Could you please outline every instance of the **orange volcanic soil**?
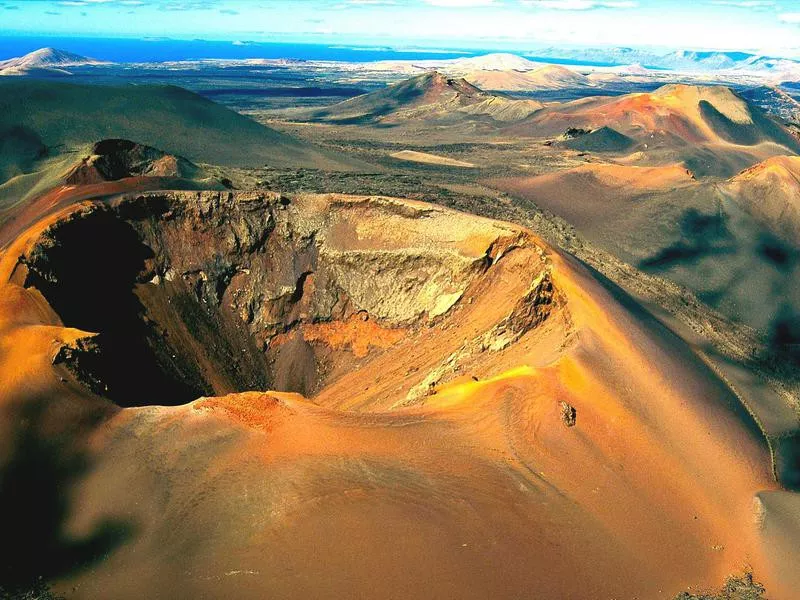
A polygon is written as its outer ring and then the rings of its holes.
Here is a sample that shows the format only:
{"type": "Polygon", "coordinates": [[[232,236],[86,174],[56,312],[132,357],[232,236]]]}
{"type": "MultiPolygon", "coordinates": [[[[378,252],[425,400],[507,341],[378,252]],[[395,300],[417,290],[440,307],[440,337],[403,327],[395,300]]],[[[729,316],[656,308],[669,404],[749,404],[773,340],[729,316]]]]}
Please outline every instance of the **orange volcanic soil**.
{"type": "MultiPolygon", "coordinates": [[[[0,513],[1,525],[16,533],[49,518],[22,540],[10,566],[15,577],[42,575],[67,597],[400,598],[671,598],[683,590],[719,586],[727,575],[752,567],[776,597],[790,598],[761,540],[754,505],[756,494],[776,490],[767,446],[756,423],[730,390],[683,342],[615,288],[524,229],[416,202],[385,198],[214,192],[147,192],[64,206],[28,227],[0,255],[0,463],[24,482],[25,456],[35,453],[42,486],[28,486],[0,513]],[[140,355],[153,363],[125,362],[125,349],[141,346],[136,331],[149,338],[140,355]],[[58,497],[54,505],[37,501],[46,491],[58,497]],[[194,400],[192,390],[210,390],[194,400]]],[[[656,175],[670,182],[685,180],[679,170],[645,175],[610,172],[636,183],[656,175]]]]}

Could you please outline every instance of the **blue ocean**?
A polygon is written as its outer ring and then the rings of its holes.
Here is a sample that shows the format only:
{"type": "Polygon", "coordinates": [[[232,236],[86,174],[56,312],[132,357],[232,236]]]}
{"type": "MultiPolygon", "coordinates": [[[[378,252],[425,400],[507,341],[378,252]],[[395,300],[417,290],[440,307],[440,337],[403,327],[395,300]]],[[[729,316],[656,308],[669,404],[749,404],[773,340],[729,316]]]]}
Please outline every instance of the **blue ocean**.
{"type": "Polygon", "coordinates": [[[152,62],[208,59],[287,58],[305,60],[330,60],[350,62],[385,60],[413,60],[451,58],[478,55],[487,51],[435,51],[396,49],[385,47],[347,47],[339,45],[323,45],[303,43],[236,43],[229,41],[158,39],[103,38],[34,36],[1,36],[0,41],[0,60],[22,55],[43,47],[53,47],[70,52],[112,62],[152,62]]]}
{"type": "MultiPolygon", "coordinates": [[[[443,59],[476,56],[492,52],[513,52],[529,56],[533,61],[538,59],[521,50],[495,49],[436,50],[383,47],[351,47],[347,46],[300,43],[270,43],[194,40],[38,36],[7,36],[0,36],[0,60],[20,56],[43,47],[53,47],[70,52],[98,59],[121,63],[136,62],[153,62],[210,59],[284,58],[306,60],[327,60],[349,62],[365,62],[381,60],[410,60],[443,59]]],[[[580,64],[573,60],[547,58],[546,62],[558,64],[580,64]]],[[[599,66],[614,66],[610,63],[590,63],[599,66]]]]}

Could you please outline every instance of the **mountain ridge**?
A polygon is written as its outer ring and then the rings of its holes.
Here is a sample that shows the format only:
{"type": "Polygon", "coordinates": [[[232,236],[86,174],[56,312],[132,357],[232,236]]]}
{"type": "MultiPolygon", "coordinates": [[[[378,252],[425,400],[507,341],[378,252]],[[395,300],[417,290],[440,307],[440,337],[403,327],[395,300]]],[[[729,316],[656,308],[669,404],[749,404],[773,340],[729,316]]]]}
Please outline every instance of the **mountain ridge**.
{"type": "Polygon", "coordinates": [[[102,61],[50,47],[45,47],[29,53],[23,56],[0,61],[0,75],[25,75],[30,73],[43,71],[56,73],[69,74],[65,67],[112,64],[106,61],[102,61]]]}
{"type": "Polygon", "coordinates": [[[314,110],[309,113],[310,119],[343,123],[398,123],[485,115],[499,121],[516,121],[526,118],[542,108],[542,104],[534,100],[517,100],[504,95],[485,91],[462,78],[449,76],[438,71],[431,71],[388,86],[380,90],[350,99],[326,108],[314,110]]]}

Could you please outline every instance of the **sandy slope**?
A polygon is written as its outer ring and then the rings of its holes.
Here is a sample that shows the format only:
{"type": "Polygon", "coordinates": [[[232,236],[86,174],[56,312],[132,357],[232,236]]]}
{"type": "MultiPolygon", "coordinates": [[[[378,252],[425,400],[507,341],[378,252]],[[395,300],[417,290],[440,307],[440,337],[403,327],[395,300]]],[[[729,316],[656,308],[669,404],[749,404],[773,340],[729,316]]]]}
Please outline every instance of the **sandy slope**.
{"type": "MultiPolygon", "coordinates": [[[[754,494],[773,489],[768,451],[754,422],[723,383],[677,338],[617,290],[523,229],[409,201],[332,196],[298,196],[285,206],[276,197],[225,196],[248,214],[266,214],[276,225],[266,239],[266,254],[254,253],[245,276],[253,277],[281,239],[302,240],[312,232],[322,249],[316,269],[340,282],[350,300],[332,318],[337,331],[321,331],[309,313],[324,305],[323,275],[303,289],[298,325],[289,334],[333,358],[322,386],[309,400],[296,394],[256,392],[209,398],[174,407],[117,408],[89,392],[55,355],[87,334],[64,326],[40,291],[23,283],[44,265],[59,231],[109,213],[145,233],[160,230],[158,260],[194,261],[212,275],[214,222],[248,245],[243,228],[216,212],[206,228],[182,222],[193,204],[210,211],[214,196],[185,195],[117,198],[108,213],[87,203],[62,209],[20,235],[0,257],[0,411],[0,462],[22,470],[19,443],[38,456],[42,486],[21,486],[13,499],[3,496],[3,525],[18,528],[51,517],[52,527],[39,531],[51,543],[20,544],[14,565],[36,555],[40,571],[70,597],[407,598],[625,597],[670,598],[688,586],[717,586],[726,575],[751,564],[777,594],[782,581],[762,555],[753,505],[754,494]],[[425,255],[460,273],[439,302],[425,255]],[[390,304],[371,286],[376,264],[398,269],[390,304]],[[55,510],[49,503],[29,515],[27,492],[61,494],[55,510]],[[168,241],[178,234],[195,236],[194,252],[183,257],[168,241]],[[146,210],[167,200],[172,208],[161,217],[146,210]],[[352,343],[365,334],[377,344],[352,343]]],[[[140,300],[149,308],[156,293],[171,293],[169,284],[136,284],[140,300]]],[[[50,296],[69,283],[57,277],[42,289],[50,296]]],[[[79,277],[97,288],[91,260],[79,277]]]]}
{"type": "Polygon", "coordinates": [[[642,167],[601,163],[591,163],[579,167],[532,177],[497,179],[490,182],[492,187],[532,200],[538,205],[562,216],[575,226],[581,228],[588,224],[599,225],[612,222],[626,211],[630,211],[636,199],[648,194],[667,191],[692,184],[694,180],[684,167],[677,165],[661,167],[642,167]]]}
{"type": "Polygon", "coordinates": [[[396,159],[429,164],[467,168],[475,168],[474,164],[428,153],[406,150],[391,154],[391,156],[396,159]]]}
{"type": "Polygon", "coordinates": [[[736,201],[761,220],[774,232],[785,237],[795,244],[800,243],[800,156],[778,156],[769,159],[744,171],[733,178],[724,186],[725,191],[736,201]]]}

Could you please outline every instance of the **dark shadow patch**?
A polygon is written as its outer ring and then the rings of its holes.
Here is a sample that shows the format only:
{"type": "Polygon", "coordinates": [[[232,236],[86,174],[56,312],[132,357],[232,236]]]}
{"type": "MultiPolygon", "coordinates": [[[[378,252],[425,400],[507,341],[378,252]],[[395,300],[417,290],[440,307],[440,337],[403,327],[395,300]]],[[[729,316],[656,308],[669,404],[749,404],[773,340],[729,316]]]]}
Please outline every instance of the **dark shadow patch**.
{"type": "Polygon", "coordinates": [[[35,162],[47,155],[47,149],[38,134],[27,128],[19,126],[13,126],[4,130],[0,130],[0,184],[12,177],[31,171],[35,162]]]}
{"type": "Polygon", "coordinates": [[[649,270],[663,270],[682,264],[693,264],[703,258],[710,256],[732,254],[737,251],[732,243],[732,236],[728,228],[726,217],[721,214],[706,214],[694,209],[689,209],[682,214],[679,225],[681,240],[672,245],[641,261],[638,267],[649,270]]]}
{"type": "Polygon", "coordinates": [[[160,361],[156,350],[165,345],[163,338],[144,318],[146,310],[134,292],[134,287],[145,268],[145,262],[154,254],[141,241],[132,227],[106,211],[99,210],[84,218],[77,218],[61,223],[51,234],[56,247],[33,252],[29,260],[29,273],[26,285],[38,288],[66,325],[99,334],[95,340],[101,351],[85,357],[85,365],[105,387],[104,394],[122,406],[159,404],[174,405],[186,403],[204,394],[205,387],[191,377],[180,378],[180,369],[165,368],[162,358],[170,353],[162,348],[160,361]]]}
{"type": "Polygon", "coordinates": [[[319,386],[319,371],[321,367],[319,364],[313,348],[303,337],[299,332],[278,348],[272,365],[275,376],[273,383],[275,388],[282,391],[299,393],[307,397],[312,396],[319,386]]]}
{"type": "Polygon", "coordinates": [[[728,142],[740,145],[755,145],[764,141],[772,141],[785,146],[796,152],[800,150],[800,144],[785,128],[774,121],[755,105],[748,104],[752,119],[752,123],[736,123],[721,113],[708,101],[701,100],[699,104],[701,114],[706,123],[722,138],[728,142]]]}
{"type": "Polygon", "coordinates": [[[784,305],[777,314],[770,327],[769,346],[771,353],[779,359],[788,361],[796,366],[800,366],[800,315],[795,308],[789,305],[784,305]]]}
{"type": "Polygon", "coordinates": [[[761,133],[752,123],[744,124],[734,122],[716,109],[713,104],[705,100],[700,100],[699,105],[701,114],[705,122],[721,137],[728,142],[740,145],[754,145],[765,139],[761,133]]]}
{"type": "Polygon", "coordinates": [[[770,264],[780,271],[787,273],[791,272],[797,263],[798,251],[791,245],[768,233],[764,233],[760,235],[756,248],[759,255],[770,264]]]}
{"type": "Polygon", "coordinates": [[[44,582],[82,572],[106,558],[134,536],[135,529],[132,523],[109,519],[98,524],[91,533],[81,538],[66,536],[63,529],[69,514],[69,501],[72,485],[91,468],[88,459],[74,440],[80,439],[80,429],[85,433],[97,424],[97,414],[84,414],[83,421],[55,433],[51,432],[53,417],[46,414],[52,403],[42,399],[30,399],[18,411],[5,415],[16,427],[8,462],[0,472],[0,528],[4,542],[4,557],[0,565],[1,597],[27,597],[23,594],[42,587],[44,582]]]}
{"type": "Polygon", "coordinates": [[[792,433],[782,436],[775,441],[776,468],[780,481],[786,489],[796,492],[800,491],[800,431],[794,431],[792,433]]]}

